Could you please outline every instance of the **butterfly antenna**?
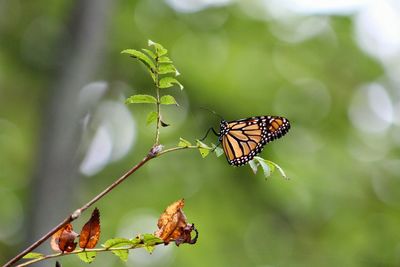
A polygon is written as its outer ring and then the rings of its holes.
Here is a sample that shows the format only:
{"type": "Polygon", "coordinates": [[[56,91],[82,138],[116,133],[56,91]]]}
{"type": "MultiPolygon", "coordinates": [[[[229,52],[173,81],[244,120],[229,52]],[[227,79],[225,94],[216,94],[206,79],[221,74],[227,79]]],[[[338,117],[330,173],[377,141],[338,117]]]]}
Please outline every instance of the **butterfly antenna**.
{"type": "Polygon", "coordinates": [[[223,117],[219,114],[212,110],[205,107],[198,107],[201,109],[206,110],[217,116],[222,120],[223,120],[223,117]]]}

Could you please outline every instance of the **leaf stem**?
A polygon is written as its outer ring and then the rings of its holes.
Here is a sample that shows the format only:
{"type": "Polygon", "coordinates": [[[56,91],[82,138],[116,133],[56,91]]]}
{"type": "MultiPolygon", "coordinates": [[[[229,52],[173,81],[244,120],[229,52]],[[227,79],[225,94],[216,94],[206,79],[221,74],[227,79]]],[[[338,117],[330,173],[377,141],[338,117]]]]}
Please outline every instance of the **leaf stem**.
{"type": "Polygon", "coordinates": [[[176,147],[171,148],[167,149],[164,150],[158,153],[157,156],[158,157],[164,154],[179,150],[188,149],[197,149],[198,147],[199,146],[195,146],[191,145],[193,146],[176,147]]]}
{"type": "Polygon", "coordinates": [[[159,66],[159,59],[158,55],[155,59],[156,70],[155,71],[155,78],[156,96],[156,101],[157,99],[156,106],[157,117],[156,128],[156,132],[155,145],[158,145],[159,143],[160,127],[161,123],[160,104],[160,94],[159,89],[160,91],[159,84],[159,72],[158,74],[159,66]]]}

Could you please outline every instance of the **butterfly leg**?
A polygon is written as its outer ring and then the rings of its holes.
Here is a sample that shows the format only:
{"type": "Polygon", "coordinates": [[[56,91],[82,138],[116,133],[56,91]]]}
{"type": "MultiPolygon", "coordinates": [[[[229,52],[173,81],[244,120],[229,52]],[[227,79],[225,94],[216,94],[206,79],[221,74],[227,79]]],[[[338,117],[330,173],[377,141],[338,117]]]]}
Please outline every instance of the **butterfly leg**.
{"type": "Polygon", "coordinates": [[[218,134],[214,129],[214,127],[213,129],[212,127],[208,129],[205,136],[202,138],[198,140],[202,141],[205,140],[210,132],[211,131],[217,136],[219,136],[219,132],[218,134]]]}

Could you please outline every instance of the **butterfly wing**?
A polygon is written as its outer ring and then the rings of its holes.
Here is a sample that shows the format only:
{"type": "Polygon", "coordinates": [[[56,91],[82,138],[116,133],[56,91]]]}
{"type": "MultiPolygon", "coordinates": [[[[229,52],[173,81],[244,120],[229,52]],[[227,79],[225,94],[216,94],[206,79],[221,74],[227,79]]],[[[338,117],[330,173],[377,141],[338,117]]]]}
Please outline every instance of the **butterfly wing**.
{"type": "Polygon", "coordinates": [[[257,117],[253,117],[229,122],[221,121],[220,140],[229,164],[237,166],[244,165],[262,151],[263,147],[268,143],[286,134],[290,128],[290,124],[287,118],[275,116],[261,116],[257,117]]]}

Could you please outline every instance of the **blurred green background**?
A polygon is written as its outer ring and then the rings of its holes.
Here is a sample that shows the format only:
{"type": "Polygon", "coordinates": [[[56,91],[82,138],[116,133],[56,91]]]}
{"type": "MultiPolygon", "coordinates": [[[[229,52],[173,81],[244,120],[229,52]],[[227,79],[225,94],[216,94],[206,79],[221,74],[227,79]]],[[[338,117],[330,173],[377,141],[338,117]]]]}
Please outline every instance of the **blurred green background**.
{"type": "MultiPolygon", "coordinates": [[[[157,247],[153,255],[141,250],[131,251],[129,261],[125,264],[112,255],[100,254],[92,266],[400,266],[400,4],[394,0],[370,1],[242,0],[166,0],[109,1],[103,0],[55,1],[0,0],[0,264],[5,262],[99,192],[145,156],[154,139],[154,127],[144,124],[150,107],[142,105],[123,105],[124,98],[132,94],[152,92],[150,78],[140,64],[120,53],[122,49],[146,47],[148,38],[166,46],[180,73],[185,91],[175,88],[164,91],[175,96],[181,107],[164,107],[164,120],[172,126],[161,130],[161,142],[167,147],[176,145],[180,136],[191,141],[203,136],[209,127],[219,127],[218,118],[199,107],[214,109],[228,121],[258,115],[280,115],[289,118],[293,127],[287,136],[268,145],[260,155],[279,164],[291,179],[287,181],[276,175],[266,181],[261,173],[254,176],[248,166],[237,168],[229,166],[223,157],[210,156],[203,160],[197,151],[180,151],[152,161],[95,205],[101,210],[102,241],[114,237],[133,237],[139,233],[155,231],[158,215],[172,202],[183,197],[186,201],[185,211],[189,222],[194,222],[200,233],[197,245],[157,247]]],[[[84,266],[75,255],[61,258],[63,266],[84,266]]],[[[90,216],[88,211],[74,225],[77,231],[90,216]]],[[[54,260],[48,260],[37,266],[54,266],[54,260]]],[[[38,251],[49,253],[49,247],[46,242],[38,251]]],[[[217,137],[209,136],[208,142],[217,142],[217,137]]]]}

